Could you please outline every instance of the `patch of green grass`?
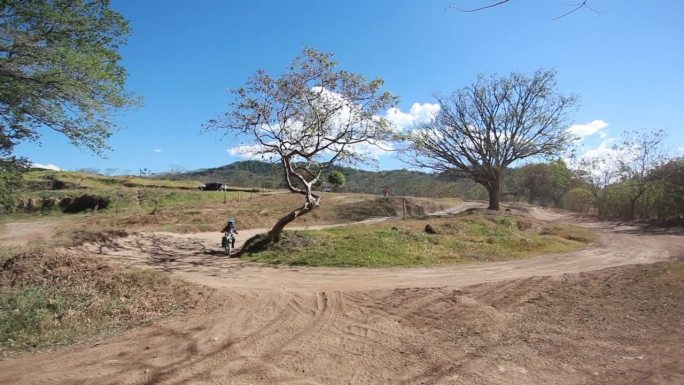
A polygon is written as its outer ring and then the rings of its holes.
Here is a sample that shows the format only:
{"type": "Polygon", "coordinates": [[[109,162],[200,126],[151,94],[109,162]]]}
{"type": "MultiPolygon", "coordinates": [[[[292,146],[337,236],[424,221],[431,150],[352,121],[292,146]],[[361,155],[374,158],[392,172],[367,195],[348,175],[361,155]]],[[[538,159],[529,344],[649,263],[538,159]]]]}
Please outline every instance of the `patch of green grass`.
{"type": "Polygon", "coordinates": [[[14,351],[32,350],[54,345],[56,341],[67,343],[76,339],[83,333],[91,334],[86,330],[92,323],[73,327],[69,319],[75,314],[82,313],[87,309],[88,299],[78,295],[78,293],[69,293],[50,288],[38,286],[31,286],[14,291],[4,290],[0,291],[0,339],[2,346],[1,350],[14,351]]]}
{"type": "MultiPolygon", "coordinates": [[[[354,267],[421,266],[454,263],[467,263],[516,259],[539,254],[572,251],[586,246],[586,242],[567,239],[554,234],[540,234],[530,230],[519,230],[514,216],[465,215],[450,219],[401,221],[389,224],[362,226],[340,227],[314,231],[285,232],[281,241],[260,251],[247,254],[244,258],[254,261],[276,264],[319,266],[354,267]],[[427,234],[422,230],[428,222],[437,230],[437,234],[427,234]]],[[[584,229],[576,229],[577,234],[584,229]]]]}

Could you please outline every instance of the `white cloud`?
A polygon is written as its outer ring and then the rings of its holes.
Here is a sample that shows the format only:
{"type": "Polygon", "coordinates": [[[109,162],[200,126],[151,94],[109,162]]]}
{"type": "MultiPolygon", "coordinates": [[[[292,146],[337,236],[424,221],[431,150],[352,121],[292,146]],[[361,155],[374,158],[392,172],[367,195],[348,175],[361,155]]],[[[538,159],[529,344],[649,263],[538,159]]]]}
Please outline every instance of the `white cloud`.
{"type": "Polygon", "coordinates": [[[154,149],[153,151],[156,153],[160,153],[163,151],[160,149],[154,149]]]}
{"type": "Polygon", "coordinates": [[[608,123],[602,120],[594,120],[590,122],[585,124],[577,124],[573,125],[567,129],[567,131],[581,138],[587,137],[599,132],[601,138],[605,138],[607,136],[606,132],[601,131],[609,125],[608,123]]]}
{"type": "Polygon", "coordinates": [[[433,119],[440,109],[439,103],[426,103],[422,104],[418,103],[414,103],[411,107],[408,113],[402,111],[396,107],[391,108],[386,112],[385,117],[394,127],[400,131],[404,131],[409,129],[418,124],[426,123],[433,119]]]}
{"type": "Polygon", "coordinates": [[[610,138],[603,141],[597,147],[586,150],[580,158],[583,159],[599,158],[614,157],[619,154],[619,151],[613,147],[611,143],[615,141],[615,138],[610,138]]]}
{"type": "Polygon", "coordinates": [[[614,146],[615,142],[621,139],[618,137],[608,137],[601,141],[598,146],[586,149],[576,158],[572,159],[565,159],[566,163],[572,168],[580,168],[583,161],[594,164],[594,167],[588,171],[595,176],[602,175],[610,181],[614,181],[618,174],[615,172],[618,160],[627,161],[633,159],[633,155],[627,151],[614,146]]]}
{"type": "Polygon", "coordinates": [[[683,153],[684,153],[684,146],[680,146],[679,148],[678,146],[678,152],[683,153]]]}
{"type": "MultiPolygon", "coordinates": [[[[365,129],[349,131],[361,133],[366,129],[374,130],[374,124],[369,122],[367,116],[363,112],[361,106],[347,100],[340,94],[319,87],[315,87],[311,90],[320,94],[313,104],[320,104],[321,108],[326,109],[336,106],[342,106],[330,118],[325,128],[326,132],[322,139],[305,133],[305,128],[302,122],[297,120],[289,120],[284,126],[277,122],[266,123],[261,126],[259,134],[264,138],[272,138],[277,135],[281,141],[272,144],[284,152],[295,150],[307,152],[318,146],[328,147],[328,150],[321,152],[316,160],[322,161],[342,150],[351,153],[354,157],[375,159],[376,160],[394,149],[391,143],[382,141],[374,143],[363,142],[351,144],[337,143],[330,143],[328,138],[335,137],[344,130],[350,127],[359,127],[365,129]]],[[[438,105],[423,104],[415,103],[411,108],[409,113],[404,113],[395,108],[388,110],[385,115],[395,129],[402,129],[416,122],[426,121],[439,109],[438,105]]],[[[230,155],[246,159],[267,160],[274,161],[278,159],[273,153],[273,148],[268,148],[259,144],[246,144],[231,147],[226,150],[230,155]]],[[[358,138],[348,138],[353,142],[358,138]]],[[[378,115],[372,119],[381,119],[378,115]]]]}
{"type": "Polygon", "coordinates": [[[259,152],[263,150],[263,146],[256,144],[249,144],[247,145],[243,145],[232,147],[227,148],[227,152],[231,155],[237,157],[245,159],[254,160],[270,161],[272,162],[278,159],[274,154],[270,153],[264,154],[259,152]]]}
{"type": "Polygon", "coordinates": [[[32,162],[31,167],[36,168],[52,170],[57,171],[61,171],[61,168],[53,164],[45,164],[37,163],[33,163],[32,162]]]}

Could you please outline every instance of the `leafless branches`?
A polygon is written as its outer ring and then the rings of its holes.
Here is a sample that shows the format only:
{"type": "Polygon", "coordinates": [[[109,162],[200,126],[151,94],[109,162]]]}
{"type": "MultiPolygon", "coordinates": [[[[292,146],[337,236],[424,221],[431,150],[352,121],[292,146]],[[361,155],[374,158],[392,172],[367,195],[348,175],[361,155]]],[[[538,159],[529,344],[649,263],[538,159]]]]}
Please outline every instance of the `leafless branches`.
{"type": "Polygon", "coordinates": [[[570,6],[573,7],[571,10],[559,16],[552,19],[553,20],[558,20],[569,15],[578,11],[583,8],[585,8],[597,14],[601,14],[598,11],[590,7],[587,3],[588,0],[584,0],[579,3],[575,4],[571,4],[570,6]]]}
{"type": "Polygon", "coordinates": [[[465,13],[471,12],[475,12],[499,6],[506,3],[510,1],[511,0],[502,0],[488,5],[475,8],[465,9],[459,8],[454,5],[449,5],[448,9],[452,8],[465,13]]]}
{"type": "MultiPolygon", "coordinates": [[[[467,13],[480,11],[500,6],[510,2],[510,0],[500,0],[486,5],[474,8],[462,8],[455,5],[451,3],[446,9],[455,9],[461,12],[467,13]]],[[[587,9],[597,14],[601,13],[588,5],[588,0],[584,0],[580,2],[573,4],[568,4],[571,9],[559,16],[552,18],[553,21],[561,19],[582,9],[587,9]]]]}

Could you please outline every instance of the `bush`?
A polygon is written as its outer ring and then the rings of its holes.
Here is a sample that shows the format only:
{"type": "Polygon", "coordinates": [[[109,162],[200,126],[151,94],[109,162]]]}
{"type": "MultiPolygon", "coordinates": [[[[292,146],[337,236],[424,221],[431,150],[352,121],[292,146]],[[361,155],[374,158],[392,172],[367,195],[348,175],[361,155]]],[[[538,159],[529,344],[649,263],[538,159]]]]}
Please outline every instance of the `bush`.
{"type": "Polygon", "coordinates": [[[564,198],[565,202],[565,207],[571,211],[580,212],[585,212],[589,211],[592,207],[594,202],[594,198],[591,192],[584,188],[573,188],[566,194],[564,198]]]}
{"type": "Polygon", "coordinates": [[[63,212],[68,213],[76,213],[88,210],[104,209],[107,208],[110,202],[110,198],[90,194],[86,194],[75,198],[65,198],[60,201],[59,205],[63,212]]]}

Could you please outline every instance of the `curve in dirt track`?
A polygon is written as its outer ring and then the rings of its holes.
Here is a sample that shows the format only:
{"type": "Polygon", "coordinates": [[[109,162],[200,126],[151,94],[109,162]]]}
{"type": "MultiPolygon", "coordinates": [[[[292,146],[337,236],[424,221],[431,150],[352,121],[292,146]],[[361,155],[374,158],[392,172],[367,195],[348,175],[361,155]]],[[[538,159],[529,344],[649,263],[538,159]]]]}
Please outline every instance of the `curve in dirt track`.
{"type": "MultiPolygon", "coordinates": [[[[510,261],[418,268],[328,268],[273,266],[243,261],[239,259],[227,258],[219,246],[219,234],[214,232],[190,234],[157,233],[143,234],[115,240],[106,244],[86,245],[86,251],[97,253],[129,266],[136,266],[172,272],[192,282],[219,288],[264,289],[315,292],[326,290],[349,291],[413,287],[461,287],[482,283],[536,276],[549,276],[595,270],[613,266],[642,263],[648,263],[664,260],[684,249],[683,237],[671,234],[643,234],[630,227],[616,228],[613,223],[585,222],[579,224],[592,228],[601,234],[600,244],[577,252],[547,255],[510,261]]],[[[567,214],[532,207],[528,213],[536,219],[544,221],[577,221],[567,214]]],[[[437,215],[447,215],[483,206],[481,203],[466,202],[460,206],[437,215]]],[[[240,247],[243,240],[264,232],[268,229],[252,229],[241,232],[236,246],[240,247]]],[[[376,218],[356,225],[385,221],[397,218],[376,218]]],[[[328,228],[332,226],[313,226],[306,229],[328,228]]]]}
{"type": "MultiPolygon", "coordinates": [[[[220,254],[219,232],[183,235],[161,233],[143,234],[89,247],[85,249],[124,264],[168,271],[192,281],[217,288],[208,311],[196,311],[182,318],[168,320],[92,345],[84,345],[0,362],[0,384],[264,384],[468,384],[472,383],[535,384],[600,383],[593,374],[551,360],[545,350],[508,351],[508,341],[520,341],[520,337],[508,335],[521,326],[517,307],[538,300],[542,288],[573,273],[635,263],[648,263],[682,255],[684,236],[669,234],[648,234],[607,224],[584,222],[602,233],[600,244],[582,251],[503,262],[428,268],[340,269],[273,267],[226,258],[220,254]],[[512,294],[509,307],[492,304],[512,294]],[[469,285],[505,281],[476,288],[469,285]]],[[[572,220],[566,214],[534,209],[529,212],[541,220],[572,220]]],[[[578,350],[578,344],[561,336],[567,348],[578,350]]],[[[595,351],[610,349],[604,343],[591,347],[595,351]]],[[[248,238],[250,231],[241,231],[241,239],[248,238]]],[[[467,204],[458,209],[470,208],[480,204],[467,204]]],[[[675,359],[682,350],[671,350],[675,359]]]]}

